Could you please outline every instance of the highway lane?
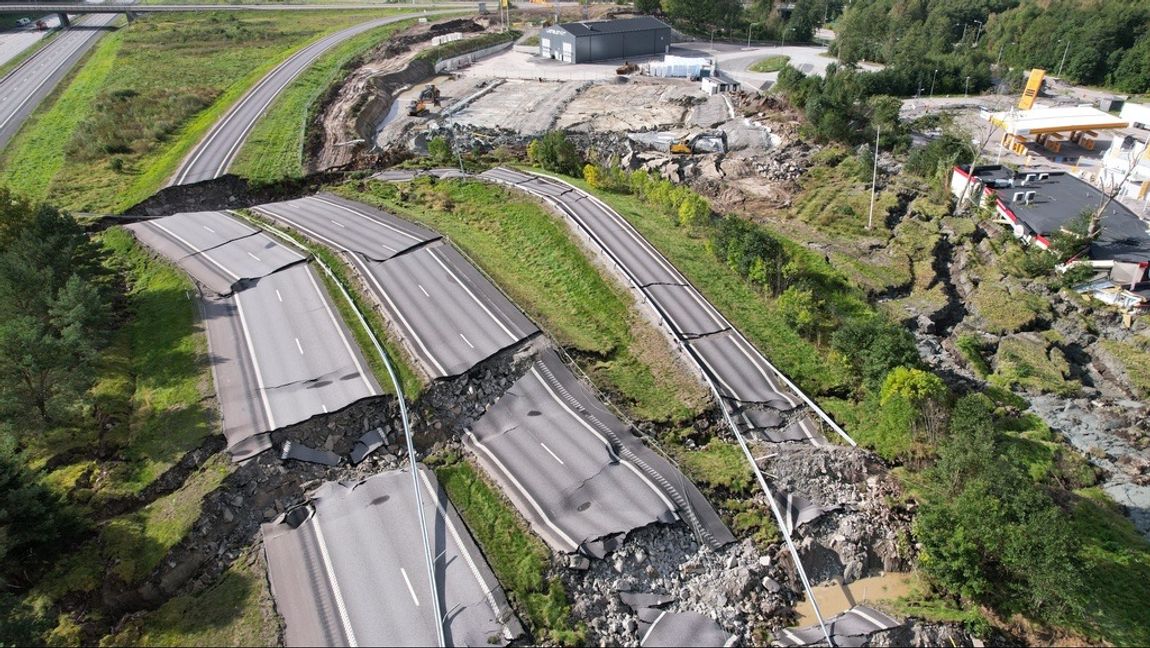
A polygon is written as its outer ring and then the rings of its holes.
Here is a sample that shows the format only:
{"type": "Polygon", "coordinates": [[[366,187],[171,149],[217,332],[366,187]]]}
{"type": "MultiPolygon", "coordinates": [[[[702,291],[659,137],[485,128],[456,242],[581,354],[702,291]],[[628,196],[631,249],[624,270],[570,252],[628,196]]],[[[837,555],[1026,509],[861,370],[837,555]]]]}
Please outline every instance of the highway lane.
{"type": "Polygon", "coordinates": [[[675,506],[656,484],[635,465],[620,458],[607,438],[576,411],[582,409],[570,392],[576,382],[552,350],[546,351],[535,365],[467,431],[464,441],[540,536],[557,552],[581,552],[601,558],[606,551],[594,541],[657,522],[668,523],[676,519],[675,506]]]}
{"type": "Polygon", "coordinates": [[[145,244],[171,259],[197,281],[219,295],[229,295],[246,283],[259,279],[285,267],[306,261],[305,257],[275,241],[255,228],[221,212],[192,212],[132,224],[127,226],[145,244]]]}
{"type": "Polygon", "coordinates": [[[203,310],[213,372],[230,454],[239,461],[270,448],[266,433],[343,407],[381,392],[351,335],[303,257],[243,222],[219,212],[202,212],[166,217],[127,226],[141,242],[174,261],[197,281],[218,293],[203,296],[203,310]]]}
{"type": "Polygon", "coordinates": [[[385,261],[410,249],[441,238],[439,234],[369,206],[326,193],[314,196],[255,207],[255,211],[281,224],[295,229],[307,236],[337,249],[358,254],[371,261],[385,261]]]}
{"type": "Polygon", "coordinates": [[[219,177],[225,174],[254,126],[284,89],[326,51],[352,37],[380,26],[409,19],[421,14],[403,14],[365,22],[326,36],[302,48],[270,72],[240,99],[213,127],[182,163],[169,184],[176,185],[190,184],[219,177]]]}
{"type": "Polygon", "coordinates": [[[565,183],[508,169],[500,168],[481,173],[481,178],[510,185],[543,198],[569,217],[575,225],[596,243],[627,279],[659,313],[694,360],[714,381],[728,409],[743,413],[735,419],[746,431],[759,430],[770,440],[781,440],[801,434],[817,445],[822,436],[810,422],[786,434],[765,429],[764,423],[783,424],[784,419],[778,415],[812,403],[805,399],[742,334],[738,331],[656,250],[622,217],[597,199],[565,183]]]}
{"type": "Polygon", "coordinates": [[[0,150],[5,148],[40,102],[49,95],[74,66],[109,28],[117,18],[117,14],[103,14],[78,19],[74,25],[55,36],[52,41],[0,79],[0,150]]]}
{"type": "Polygon", "coordinates": [[[391,320],[398,323],[401,334],[429,374],[434,378],[459,375],[503,349],[516,345],[538,333],[537,327],[453,247],[442,242],[437,242],[383,262],[367,262],[362,264],[371,285],[391,320]]]}
{"type": "Polygon", "coordinates": [[[337,316],[309,265],[296,265],[266,276],[255,285],[234,295],[236,310],[247,339],[270,429],[284,427],[322,413],[334,412],[362,398],[377,395],[381,392],[343,322],[337,316]]]}
{"type": "MultiPolygon", "coordinates": [[[[435,619],[420,536],[416,504],[408,472],[396,470],[353,484],[328,482],[317,488],[307,506],[295,509],[262,528],[273,595],[284,620],[287,646],[436,646],[435,619]]],[[[447,646],[503,645],[523,633],[501,588],[431,472],[420,465],[421,485],[426,493],[423,508],[431,531],[437,583],[445,616],[445,637],[447,646]]]]}

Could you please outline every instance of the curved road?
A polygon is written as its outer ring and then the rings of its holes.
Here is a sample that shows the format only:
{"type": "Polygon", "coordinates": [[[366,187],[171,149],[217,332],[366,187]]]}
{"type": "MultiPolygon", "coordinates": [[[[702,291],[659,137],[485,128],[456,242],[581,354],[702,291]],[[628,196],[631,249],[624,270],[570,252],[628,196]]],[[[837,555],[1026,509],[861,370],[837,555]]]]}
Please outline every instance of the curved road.
{"type": "Polygon", "coordinates": [[[50,94],[71,69],[109,28],[118,14],[101,14],[81,19],[58,35],[38,52],[19,65],[0,80],[0,149],[4,148],[43,99],[50,94]]]}
{"type": "Polygon", "coordinates": [[[194,148],[174,175],[169,186],[190,184],[219,177],[225,174],[256,123],[285,88],[325,52],[348,39],[376,27],[416,17],[423,14],[402,14],[359,24],[327,36],[301,49],[275,68],[241,98],[208,133],[206,137],[194,148]]]}

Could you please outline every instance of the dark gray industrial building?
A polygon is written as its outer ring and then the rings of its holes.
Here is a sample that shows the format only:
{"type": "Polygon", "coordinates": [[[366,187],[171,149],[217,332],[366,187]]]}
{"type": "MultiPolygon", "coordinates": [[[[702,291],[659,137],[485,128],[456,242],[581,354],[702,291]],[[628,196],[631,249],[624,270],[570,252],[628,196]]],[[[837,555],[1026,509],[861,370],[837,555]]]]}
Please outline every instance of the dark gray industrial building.
{"type": "Polygon", "coordinates": [[[540,36],[540,56],[570,63],[587,63],[597,61],[646,57],[665,53],[671,42],[671,27],[659,20],[648,16],[608,21],[590,21],[559,24],[543,30],[540,36]]]}

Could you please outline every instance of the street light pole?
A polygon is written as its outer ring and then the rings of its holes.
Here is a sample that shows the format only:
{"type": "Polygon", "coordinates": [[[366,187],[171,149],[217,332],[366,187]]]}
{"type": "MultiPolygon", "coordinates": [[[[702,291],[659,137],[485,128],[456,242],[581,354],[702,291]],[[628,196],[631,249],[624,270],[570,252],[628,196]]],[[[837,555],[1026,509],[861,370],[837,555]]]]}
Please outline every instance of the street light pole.
{"type": "Polygon", "coordinates": [[[783,30],[782,35],[782,39],[780,47],[785,47],[785,37],[787,32],[793,28],[788,27],[783,30]]]}
{"type": "Polygon", "coordinates": [[[751,31],[753,27],[760,23],[754,22],[748,25],[747,48],[749,49],[751,46],[751,31]]]}
{"type": "Polygon", "coordinates": [[[932,77],[930,89],[930,97],[933,98],[935,85],[935,81],[938,70],[936,68],[932,74],[932,77]]]}
{"type": "Polygon", "coordinates": [[[716,30],[717,29],[713,27],[711,33],[711,50],[714,51],[714,38],[716,30]]]}
{"type": "Polygon", "coordinates": [[[875,190],[877,178],[877,164],[879,153],[879,138],[881,131],[881,124],[876,125],[876,142],[874,152],[874,160],[872,174],[872,185],[867,227],[868,232],[873,228],[873,219],[875,199],[875,190]]]}
{"type": "Polygon", "coordinates": [[[970,76],[965,77],[964,93],[964,97],[968,97],[968,91],[970,76]]]}
{"type": "Polygon", "coordinates": [[[1066,47],[1060,63],[1057,75],[1061,80],[1063,68],[1068,52],[1071,43],[1069,39],[1066,39],[1066,47]]]}
{"type": "Polygon", "coordinates": [[[981,30],[982,25],[983,27],[983,21],[974,20],[974,22],[978,23],[978,27],[976,31],[976,35],[973,43],[972,44],[972,48],[976,47],[980,36],[981,30]]]}

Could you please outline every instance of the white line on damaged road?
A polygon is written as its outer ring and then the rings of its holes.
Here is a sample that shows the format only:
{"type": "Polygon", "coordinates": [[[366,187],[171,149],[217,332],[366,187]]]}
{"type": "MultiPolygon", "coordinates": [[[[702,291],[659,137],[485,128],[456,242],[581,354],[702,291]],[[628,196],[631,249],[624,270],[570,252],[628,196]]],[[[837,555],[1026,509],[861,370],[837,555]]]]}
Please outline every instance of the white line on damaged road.
{"type": "Polygon", "coordinates": [[[566,464],[550,449],[544,443],[540,442],[541,447],[556,460],[559,464],[564,465],[566,464]]]}
{"type": "Polygon", "coordinates": [[[400,570],[412,598],[417,608],[421,605],[414,589],[406,571],[403,567],[400,567],[400,570]]]}

